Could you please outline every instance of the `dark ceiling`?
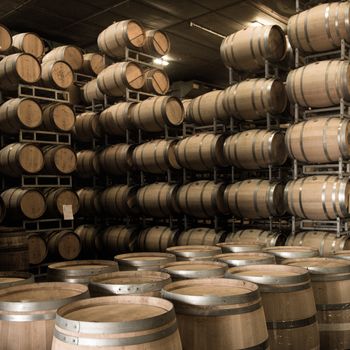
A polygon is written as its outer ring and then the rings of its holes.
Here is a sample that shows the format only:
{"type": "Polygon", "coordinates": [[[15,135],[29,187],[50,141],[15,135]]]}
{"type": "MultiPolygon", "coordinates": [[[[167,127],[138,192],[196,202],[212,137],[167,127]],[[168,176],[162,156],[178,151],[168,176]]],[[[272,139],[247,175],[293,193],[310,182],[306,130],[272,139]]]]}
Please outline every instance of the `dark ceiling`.
{"type": "Polygon", "coordinates": [[[295,0],[242,0],[122,0],[23,0],[0,0],[0,22],[17,32],[30,31],[38,33],[45,39],[61,43],[69,43],[77,45],[86,50],[96,50],[96,38],[102,30],[113,22],[128,18],[139,19],[146,27],[165,29],[170,36],[172,47],[169,57],[170,63],[166,68],[172,80],[186,80],[195,79],[218,84],[225,84],[228,74],[220,59],[219,49],[222,38],[190,25],[190,21],[223,35],[227,35],[241,29],[255,21],[265,24],[278,24],[285,27],[289,16],[294,13],[295,0]]]}

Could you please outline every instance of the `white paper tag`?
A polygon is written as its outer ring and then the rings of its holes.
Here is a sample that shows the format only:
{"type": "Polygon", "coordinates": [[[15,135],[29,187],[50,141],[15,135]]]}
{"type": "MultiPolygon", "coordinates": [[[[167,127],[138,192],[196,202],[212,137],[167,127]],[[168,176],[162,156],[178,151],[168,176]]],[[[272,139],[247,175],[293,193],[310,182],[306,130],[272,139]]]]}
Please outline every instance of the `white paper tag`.
{"type": "Polygon", "coordinates": [[[64,220],[73,220],[74,218],[73,214],[72,205],[67,205],[63,204],[63,214],[64,220]]]}

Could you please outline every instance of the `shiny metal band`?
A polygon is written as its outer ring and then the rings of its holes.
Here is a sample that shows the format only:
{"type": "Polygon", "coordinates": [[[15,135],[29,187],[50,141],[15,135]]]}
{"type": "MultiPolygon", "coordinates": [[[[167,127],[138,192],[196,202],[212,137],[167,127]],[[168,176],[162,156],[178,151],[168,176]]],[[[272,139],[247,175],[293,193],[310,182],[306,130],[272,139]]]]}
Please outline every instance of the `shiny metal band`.
{"type": "MultiPolygon", "coordinates": [[[[317,273],[319,272],[314,273],[311,269],[310,274],[312,283],[313,282],[320,282],[343,281],[350,280],[350,272],[338,272],[340,273],[334,272],[335,273],[330,272],[327,274],[317,273]]],[[[323,272],[326,273],[328,272],[323,272]]]]}
{"type": "Polygon", "coordinates": [[[270,329],[291,329],[305,327],[309,325],[311,325],[317,322],[316,315],[314,315],[310,317],[305,319],[289,321],[267,321],[267,328],[270,329]]]}
{"type": "Polygon", "coordinates": [[[346,310],[350,310],[350,300],[349,303],[333,304],[316,304],[316,309],[319,311],[337,311],[346,310]]]}
{"type": "Polygon", "coordinates": [[[15,322],[29,322],[45,320],[54,320],[56,316],[56,312],[50,312],[45,314],[41,314],[15,315],[8,315],[4,314],[0,315],[0,320],[2,321],[15,322]]]}
{"type": "Polygon", "coordinates": [[[79,269],[63,270],[49,267],[48,270],[49,277],[53,277],[57,278],[59,277],[64,278],[77,277],[81,279],[82,279],[99,274],[104,273],[113,272],[117,271],[117,265],[116,262],[114,267],[110,266],[101,266],[100,268],[86,269],[79,269]]]}
{"type": "Polygon", "coordinates": [[[340,122],[340,124],[338,130],[338,144],[341,155],[345,158],[348,158],[349,156],[348,145],[349,145],[347,132],[346,133],[348,126],[349,122],[350,121],[346,119],[342,119],[340,122]]]}

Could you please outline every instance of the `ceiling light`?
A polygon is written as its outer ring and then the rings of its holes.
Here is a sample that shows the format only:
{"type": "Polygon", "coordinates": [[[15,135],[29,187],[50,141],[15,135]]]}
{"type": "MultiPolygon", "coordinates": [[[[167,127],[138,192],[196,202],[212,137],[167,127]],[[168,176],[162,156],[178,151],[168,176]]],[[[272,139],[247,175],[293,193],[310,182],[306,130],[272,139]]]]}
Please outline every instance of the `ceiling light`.
{"type": "Polygon", "coordinates": [[[169,63],[165,58],[166,57],[161,57],[163,58],[155,58],[153,61],[154,65],[155,64],[166,66],[170,64],[169,63]]]}

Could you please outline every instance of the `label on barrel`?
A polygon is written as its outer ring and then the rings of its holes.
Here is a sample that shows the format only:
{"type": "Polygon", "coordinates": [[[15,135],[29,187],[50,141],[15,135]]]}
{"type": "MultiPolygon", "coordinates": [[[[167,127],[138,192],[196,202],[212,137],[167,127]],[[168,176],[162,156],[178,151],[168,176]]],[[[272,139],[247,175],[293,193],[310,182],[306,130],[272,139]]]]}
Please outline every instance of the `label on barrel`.
{"type": "Polygon", "coordinates": [[[64,220],[72,220],[74,219],[72,205],[67,205],[63,204],[63,214],[64,220]]]}

